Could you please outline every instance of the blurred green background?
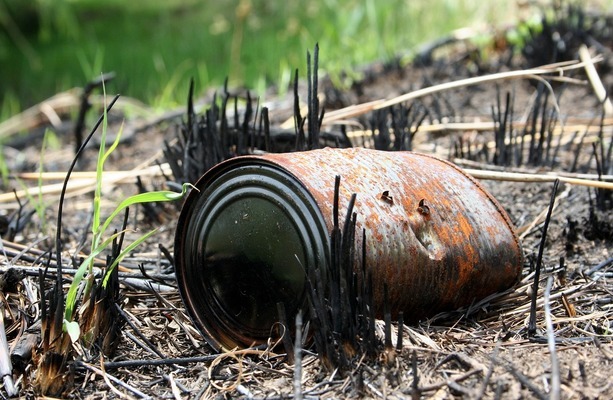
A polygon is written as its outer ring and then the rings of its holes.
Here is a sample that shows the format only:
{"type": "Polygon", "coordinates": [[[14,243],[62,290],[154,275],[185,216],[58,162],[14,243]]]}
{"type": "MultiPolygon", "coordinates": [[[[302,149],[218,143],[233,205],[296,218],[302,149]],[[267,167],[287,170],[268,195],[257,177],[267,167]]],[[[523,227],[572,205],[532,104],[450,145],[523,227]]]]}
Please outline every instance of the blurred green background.
{"type": "Polygon", "coordinates": [[[117,75],[107,91],[136,98],[158,108],[166,108],[185,103],[189,79],[193,76],[199,93],[210,87],[219,87],[227,76],[232,87],[246,86],[262,94],[266,87],[276,86],[281,92],[286,91],[296,67],[305,76],[305,54],[318,42],[320,46],[320,69],[333,77],[374,60],[386,60],[398,54],[407,54],[419,44],[440,37],[457,28],[468,26],[501,26],[516,20],[517,8],[515,1],[409,0],[320,0],[316,1],[226,0],[215,1],[181,0],[0,0],[0,121],[60,91],[84,84],[104,72],[114,71],[117,75]]]}

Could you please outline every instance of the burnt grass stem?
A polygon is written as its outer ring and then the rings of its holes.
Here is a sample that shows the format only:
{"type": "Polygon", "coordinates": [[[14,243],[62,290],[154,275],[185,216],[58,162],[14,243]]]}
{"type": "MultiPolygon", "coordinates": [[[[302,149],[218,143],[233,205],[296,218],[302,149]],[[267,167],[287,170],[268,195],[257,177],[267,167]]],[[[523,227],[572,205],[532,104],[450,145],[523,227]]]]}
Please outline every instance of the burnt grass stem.
{"type": "MultiPolygon", "coordinates": [[[[283,302],[277,302],[277,310],[279,323],[279,327],[283,346],[286,352],[288,364],[293,365],[294,363],[294,345],[292,341],[291,336],[289,332],[289,325],[286,312],[285,306],[283,302]]],[[[296,336],[298,333],[296,331],[296,336]]],[[[296,344],[299,346],[299,343],[296,344]]]]}
{"type": "Polygon", "coordinates": [[[303,118],[300,112],[300,107],[298,89],[298,69],[295,70],[294,83],[294,124],[296,140],[295,141],[295,151],[311,150],[320,148],[320,132],[324,114],[324,109],[320,109],[320,105],[318,97],[318,76],[319,54],[319,47],[317,43],[314,48],[313,59],[311,63],[311,53],[307,51],[307,82],[308,86],[307,93],[307,101],[308,109],[306,118],[303,118]],[[308,132],[305,134],[304,125],[306,121],[308,132]]]}
{"type": "MultiPolygon", "coordinates": [[[[350,197],[342,229],[339,219],[340,176],[336,176],[333,209],[333,227],[330,237],[330,246],[331,252],[327,268],[309,269],[307,282],[309,286],[308,297],[315,347],[322,363],[330,372],[338,368],[341,374],[352,370],[353,362],[363,354],[374,356],[380,344],[374,333],[374,310],[372,306],[372,279],[366,268],[354,269],[355,261],[355,240],[356,214],[353,210],[356,197],[355,193],[350,197]]],[[[362,247],[362,265],[366,248],[362,247]]]]}
{"type": "Polygon", "coordinates": [[[91,103],[89,101],[89,97],[94,90],[101,87],[106,83],[115,78],[115,72],[103,74],[89,82],[84,87],[81,95],[79,113],[76,121],[74,135],[75,133],[75,154],[79,151],[83,142],[83,132],[85,124],[85,118],[87,113],[91,107],[91,103]]]}
{"type": "MultiPolygon", "coordinates": [[[[612,159],[613,143],[613,138],[609,144],[608,149],[605,149],[604,136],[604,120],[605,116],[604,107],[601,116],[598,137],[598,142],[593,144],[593,154],[596,164],[596,168],[598,176],[598,180],[602,182],[602,175],[606,175],[610,173],[612,168],[611,159],[612,159]]],[[[602,211],[606,211],[612,207],[613,207],[613,191],[600,188],[596,189],[596,206],[602,211]]]]}
{"type": "Polygon", "coordinates": [[[294,92],[294,118],[295,138],[296,136],[295,145],[295,150],[302,150],[305,146],[305,139],[304,126],[305,120],[302,116],[300,110],[300,104],[298,90],[298,69],[295,70],[293,90],[294,92]]]}
{"type": "Polygon", "coordinates": [[[317,95],[318,89],[318,67],[319,47],[317,43],[314,48],[313,59],[313,65],[311,65],[311,57],[309,52],[307,50],[307,69],[308,91],[308,124],[309,138],[308,136],[309,149],[315,149],[319,148],[319,121],[318,117],[319,113],[319,100],[317,95]]]}
{"type": "Polygon", "coordinates": [[[534,336],[536,332],[536,303],[538,292],[538,287],[540,278],[540,274],[542,262],[542,258],[546,241],[548,228],[560,181],[556,178],[553,188],[548,209],[544,223],[536,262],[533,284],[528,331],[529,336],[534,336]]]}
{"type": "Polygon", "coordinates": [[[411,387],[411,400],[419,400],[421,397],[421,392],[419,388],[419,375],[417,359],[417,355],[414,349],[411,356],[411,368],[413,376],[411,387]]]}

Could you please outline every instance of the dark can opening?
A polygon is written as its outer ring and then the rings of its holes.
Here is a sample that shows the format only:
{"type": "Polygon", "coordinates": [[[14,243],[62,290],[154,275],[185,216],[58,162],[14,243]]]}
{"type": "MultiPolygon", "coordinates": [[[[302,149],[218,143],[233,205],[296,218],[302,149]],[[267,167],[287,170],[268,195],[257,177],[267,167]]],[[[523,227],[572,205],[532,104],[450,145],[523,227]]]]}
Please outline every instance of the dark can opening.
{"type": "Polygon", "coordinates": [[[201,179],[188,199],[180,217],[175,246],[177,276],[188,311],[209,343],[217,349],[230,349],[264,342],[273,335],[272,328],[278,320],[277,304],[282,302],[288,315],[295,315],[299,309],[306,309],[306,268],[323,268],[328,253],[327,228],[315,201],[303,185],[289,173],[263,161],[241,165],[233,160],[216,167],[201,179]]]}

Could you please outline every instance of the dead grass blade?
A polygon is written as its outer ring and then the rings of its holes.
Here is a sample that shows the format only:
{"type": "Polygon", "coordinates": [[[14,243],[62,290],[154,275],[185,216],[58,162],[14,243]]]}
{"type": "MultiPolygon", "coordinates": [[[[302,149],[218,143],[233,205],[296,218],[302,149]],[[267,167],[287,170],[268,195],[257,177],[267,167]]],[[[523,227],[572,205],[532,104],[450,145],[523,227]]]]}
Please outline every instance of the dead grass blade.
{"type": "Polygon", "coordinates": [[[584,44],[579,47],[579,56],[581,61],[585,63],[584,67],[589,80],[599,101],[603,104],[605,115],[609,117],[613,115],[613,105],[608,97],[607,92],[593,64],[588,61],[591,59],[587,46],[584,44]]]}
{"type": "MultiPolygon", "coordinates": [[[[142,167],[127,171],[113,171],[105,172],[102,178],[105,187],[122,183],[140,176],[161,176],[165,173],[171,173],[167,164],[161,168],[158,166],[142,167]]],[[[71,179],[66,186],[66,198],[74,197],[91,192],[95,189],[96,184],[95,173],[88,172],[78,173],[73,172],[73,175],[79,179],[71,179]]],[[[14,193],[4,193],[0,194],[0,204],[7,203],[11,205],[15,202],[15,196],[23,198],[29,195],[36,196],[40,193],[45,196],[56,196],[62,191],[63,185],[62,183],[43,185],[40,189],[37,187],[19,190],[14,193]]],[[[66,173],[44,173],[42,176],[44,180],[65,179],[66,173]]],[[[24,173],[19,176],[25,179],[35,179],[36,173],[24,173]]]]}
{"type": "Polygon", "coordinates": [[[553,276],[548,276],[544,297],[545,318],[546,322],[547,341],[551,360],[551,383],[550,400],[559,400],[561,392],[560,367],[556,352],[555,341],[555,337],[553,328],[550,301],[550,297],[553,281],[553,276]]]}
{"type": "MultiPolygon", "coordinates": [[[[44,124],[49,123],[55,127],[59,127],[61,123],[60,115],[68,113],[79,108],[81,101],[81,88],[74,88],[69,90],[59,93],[28,109],[8,119],[0,124],[0,140],[5,139],[19,132],[28,131],[44,124]]],[[[123,96],[116,108],[123,109],[139,110],[143,114],[151,114],[152,112],[147,106],[135,99],[131,99],[123,96]]],[[[92,94],[91,99],[92,104],[99,105],[105,104],[103,96],[99,95],[95,96],[92,94]]]]}
{"type": "Polygon", "coordinates": [[[508,172],[488,170],[468,169],[462,169],[467,173],[478,179],[483,179],[503,181],[526,182],[554,182],[558,180],[561,182],[570,184],[597,188],[613,190],[613,182],[609,182],[591,179],[574,178],[555,173],[545,174],[539,174],[508,172]]]}
{"type": "MultiPolygon", "coordinates": [[[[134,394],[140,398],[147,399],[151,399],[151,396],[149,396],[137,389],[133,387],[113,376],[108,374],[104,371],[91,365],[81,361],[77,361],[75,364],[88,370],[103,378],[110,388],[114,387],[110,383],[111,381],[129,391],[134,394]]],[[[121,393],[120,397],[125,397],[125,394],[121,393]]]]}
{"type": "Polygon", "coordinates": [[[464,79],[432,86],[407,93],[403,95],[387,100],[382,99],[358,105],[354,105],[332,112],[326,114],[323,120],[323,124],[330,124],[340,120],[364,114],[368,112],[388,107],[405,102],[448,90],[461,88],[486,83],[506,80],[519,79],[532,79],[539,76],[555,75],[546,77],[554,80],[556,77],[563,77],[565,72],[579,68],[583,68],[587,65],[597,63],[603,60],[603,56],[597,56],[586,61],[574,61],[543,66],[539,68],[505,72],[464,79]]]}

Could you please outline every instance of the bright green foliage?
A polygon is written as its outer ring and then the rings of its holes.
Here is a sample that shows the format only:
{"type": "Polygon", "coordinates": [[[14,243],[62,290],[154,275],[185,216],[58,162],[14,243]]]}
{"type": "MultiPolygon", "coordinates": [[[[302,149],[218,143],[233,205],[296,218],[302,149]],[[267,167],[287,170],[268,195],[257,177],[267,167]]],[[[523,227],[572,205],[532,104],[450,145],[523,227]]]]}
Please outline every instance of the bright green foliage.
{"type": "Polygon", "coordinates": [[[526,42],[531,36],[531,31],[533,35],[534,34],[538,34],[542,31],[543,27],[542,17],[538,15],[534,15],[533,18],[528,19],[518,24],[512,29],[508,30],[506,37],[507,41],[514,47],[517,52],[521,51],[525,47],[526,42]]]}
{"type": "Polygon", "coordinates": [[[387,60],[399,54],[406,54],[423,42],[446,35],[451,30],[480,23],[504,24],[513,17],[514,2],[503,0],[483,2],[439,0],[421,1],[398,0],[318,0],[307,2],[259,0],[207,1],[152,0],[131,2],[119,0],[6,0],[12,19],[0,17],[0,61],[5,79],[0,82],[0,97],[9,92],[26,107],[39,102],[57,92],[83,85],[102,72],[116,72],[112,90],[162,108],[185,104],[190,78],[194,77],[197,90],[219,87],[228,76],[231,85],[264,88],[277,83],[281,92],[286,90],[293,71],[297,68],[305,75],[305,53],[318,42],[321,50],[320,68],[338,80],[344,70],[351,76],[355,68],[375,60],[387,60]],[[22,41],[3,34],[3,27],[12,22],[21,34],[22,41]],[[37,21],[41,30],[31,32],[37,21]]]}

